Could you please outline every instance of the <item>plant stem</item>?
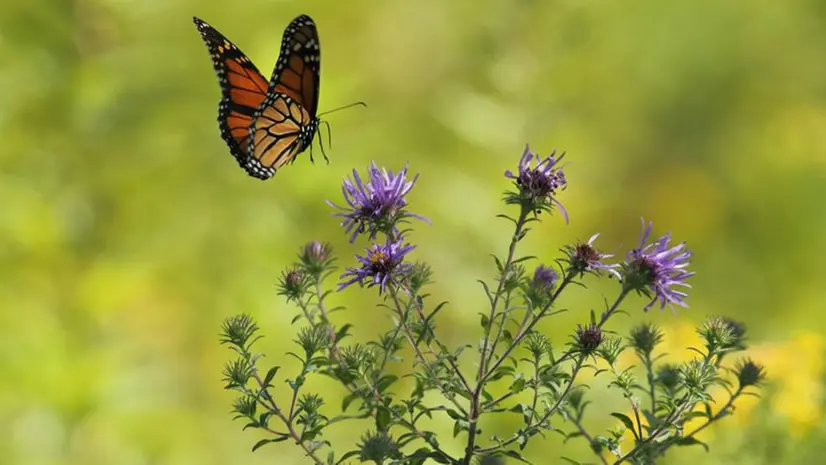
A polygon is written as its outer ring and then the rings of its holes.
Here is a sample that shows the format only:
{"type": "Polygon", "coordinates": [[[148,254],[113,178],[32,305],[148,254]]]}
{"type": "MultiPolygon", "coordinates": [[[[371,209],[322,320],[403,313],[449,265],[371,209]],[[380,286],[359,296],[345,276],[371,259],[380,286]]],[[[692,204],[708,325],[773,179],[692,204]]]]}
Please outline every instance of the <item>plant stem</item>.
{"type": "MultiPolygon", "coordinates": [[[[388,411],[396,420],[400,425],[408,429],[424,441],[444,458],[448,460],[450,464],[458,464],[458,460],[452,457],[439,447],[438,443],[432,443],[428,441],[425,434],[418,429],[412,421],[407,421],[402,417],[393,409],[388,407],[388,411]]],[[[381,394],[369,380],[365,376],[364,380],[376,399],[381,403],[384,404],[385,400],[381,394]]]]}
{"type": "Polygon", "coordinates": [[[573,423],[577,428],[579,432],[589,443],[593,452],[599,457],[601,461],[604,465],[608,465],[607,459],[599,452],[595,448],[595,442],[593,438],[587,431],[579,420],[573,416],[571,419],[573,423]]]}
{"type": "Polygon", "coordinates": [[[655,377],[653,369],[653,363],[650,357],[650,355],[646,355],[643,361],[647,374],[647,379],[649,386],[649,393],[651,401],[651,411],[652,415],[656,415],[656,388],[655,377]]]}
{"type": "Polygon", "coordinates": [[[677,420],[684,412],[684,410],[688,402],[687,402],[680,407],[676,409],[670,414],[666,418],[662,425],[652,432],[648,437],[641,441],[630,451],[613,463],[613,465],[619,465],[633,456],[645,446],[653,441],[663,433],[668,427],[673,426],[673,422],[677,420]]]}
{"type": "MultiPolygon", "coordinates": [[[[254,376],[263,393],[265,393],[264,399],[269,400],[269,405],[265,405],[265,407],[278,417],[285,425],[288,429],[289,434],[293,439],[305,452],[307,456],[311,458],[316,465],[324,465],[325,462],[320,459],[312,448],[301,439],[301,435],[295,430],[292,423],[292,419],[287,417],[277,405],[267,391],[263,381],[257,371],[255,369],[254,376]]],[[[260,399],[259,402],[264,403],[260,399]]]]}
{"type": "MultiPolygon", "coordinates": [[[[574,277],[569,274],[565,278],[555,292],[546,306],[532,318],[529,324],[525,327],[520,329],[511,344],[507,347],[502,355],[498,357],[479,383],[482,387],[488,377],[506,360],[508,356],[521,342],[550,309],[557,298],[566,287],[573,281],[574,277]]],[[[482,390],[477,388],[480,392],[482,390]]]]}
{"type": "MultiPolygon", "coordinates": [[[[482,380],[486,372],[485,364],[490,338],[490,333],[498,304],[500,298],[513,261],[517,245],[522,236],[527,217],[530,212],[523,206],[520,211],[520,215],[516,222],[515,230],[510,243],[507,257],[502,267],[501,274],[498,285],[491,302],[491,308],[488,320],[489,322],[489,327],[485,329],[485,334],[482,346],[479,369],[477,376],[477,383],[482,380]]],[[[469,457],[467,460],[469,464],[469,457]]]]}
{"type": "MultiPolygon", "coordinates": [[[[574,366],[568,383],[564,391],[552,407],[537,421],[530,425],[528,428],[540,426],[546,422],[560,407],[570,391],[586,357],[587,356],[581,353],[574,366]]],[[[597,325],[598,327],[602,327],[617,311],[621,303],[630,291],[624,287],[620,292],[615,301],[603,315],[597,325]]],[[[498,358],[491,371],[495,370],[515,347],[524,335],[536,324],[537,317],[528,326],[520,338],[515,338],[513,342],[502,356],[498,358]]],[[[501,448],[511,444],[517,440],[516,436],[502,442],[502,443],[475,451],[475,453],[481,453],[490,452],[501,448]]],[[[574,349],[570,349],[556,362],[558,363],[575,353],[574,349]]],[[[479,391],[471,398],[471,412],[473,412],[474,402],[474,398],[478,403],[479,391]]],[[[474,451],[466,452],[465,464],[470,465],[469,461],[474,451]]],[[[561,291],[562,283],[559,288],[552,298],[551,304],[561,291]]],[[[567,275],[564,284],[573,280],[573,278],[567,275]]],[[[469,434],[475,437],[474,429],[471,429],[469,434]]],[[[479,386],[483,386],[484,378],[479,382],[479,386]]],[[[543,312],[550,308],[550,302],[543,311],[543,312]]],[[[476,418],[482,412],[477,412],[476,418]]],[[[475,427],[475,421],[471,425],[475,427]]]]}
{"type": "MultiPolygon", "coordinates": [[[[407,323],[407,307],[403,308],[395,288],[390,286],[390,294],[395,305],[396,313],[400,320],[399,325],[403,330],[406,338],[416,354],[417,358],[429,373],[433,380],[439,384],[437,375],[433,371],[430,362],[418,346],[411,329],[407,323]]],[[[450,395],[440,386],[440,390],[447,399],[463,413],[467,413],[464,408],[456,400],[454,396],[450,395]]],[[[466,383],[454,362],[450,361],[450,365],[459,376],[462,381],[466,383]]]]}
{"type": "MultiPolygon", "coordinates": [[[[567,397],[574,384],[575,379],[582,367],[582,365],[585,359],[585,356],[580,356],[573,368],[569,382],[564,390],[552,407],[535,422],[528,426],[527,429],[538,427],[546,422],[553,414],[557,412],[562,403],[567,397]]],[[[509,445],[517,441],[518,437],[512,437],[496,445],[480,449],[475,452],[479,453],[484,453],[491,452],[509,445]]]]}
{"type": "Polygon", "coordinates": [[[723,407],[713,416],[708,421],[691,432],[685,435],[684,437],[692,437],[707,427],[714,422],[720,419],[731,407],[736,399],[739,398],[743,391],[742,388],[738,388],[723,407]]]}

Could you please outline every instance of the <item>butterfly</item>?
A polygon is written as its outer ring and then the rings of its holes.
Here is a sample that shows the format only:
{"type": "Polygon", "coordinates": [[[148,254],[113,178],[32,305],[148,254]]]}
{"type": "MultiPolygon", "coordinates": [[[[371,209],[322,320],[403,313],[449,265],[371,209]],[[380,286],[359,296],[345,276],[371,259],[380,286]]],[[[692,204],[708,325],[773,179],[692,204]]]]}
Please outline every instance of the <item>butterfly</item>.
{"type": "Polygon", "coordinates": [[[309,147],[312,162],[312,143],[321,122],[317,116],[320,70],[320,47],[317,29],[313,20],[308,15],[299,15],[288,25],[283,35],[280,53],[270,80],[266,80],[247,56],[223,35],[203,20],[193,17],[194,22],[209,50],[222,91],[222,98],[219,105],[218,120],[221,135],[238,163],[249,175],[262,180],[270,179],[281,166],[293,160],[309,147]]]}

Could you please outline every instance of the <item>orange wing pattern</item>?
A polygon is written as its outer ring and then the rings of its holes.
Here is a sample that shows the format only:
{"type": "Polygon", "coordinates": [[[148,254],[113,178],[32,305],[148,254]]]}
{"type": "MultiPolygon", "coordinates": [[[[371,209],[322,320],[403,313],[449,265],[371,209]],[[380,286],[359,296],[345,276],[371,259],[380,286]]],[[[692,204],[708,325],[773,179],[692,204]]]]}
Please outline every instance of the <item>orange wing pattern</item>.
{"type": "Polygon", "coordinates": [[[250,129],[251,138],[248,143],[249,158],[246,167],[248,174],[261,179],[269,179],[279,167],[294,160],[296,156],[311,146],[318,127],[319,121],[316,115],[319,95],[320,46],[316,25],[309,16],[301,15],[294,19],[285,30],[280,54],[269,83],[267,99],[255,113],[250,129]]]}
{"type": "Polygon", "coordinates": [[[219,32],[201,19],[194,17],[194,23],[208,47],[222,91],[222,99],[219,105],[218,121],[222,137],[229,147],[232,154],[241,166],[245,167],[248,156],[247,149],[249,138],[249,129],[255,112],[266,99],[268,83],[255,66],[245,54],[219,32]]]}
{"type": "Polygon", "coordinates": [[[318,125],[317,120],[302,106],[286,94],[276,93],[268,95],[267,99],[255,116],[253,124],[250,129],[250,136],[248,151],[250,155],[245,168],[250,175],[262,179],[267,179],[273,175],[277,169],[287,163],[292,161],[311,144],[318,125]]]}
{"type": "Polygon", "coordinates": [[[307,110],[310,115],[315,117],[318,106],[320,78],[320,45],[317,28],[313,20],[308,15],[300,15],[291,22],[286,29],[283,36],[281,50],[269,83],[268,93],[281,93],[287,95],[307,110]]]}
{"type": "Polygon", "coordinates": [[[195,16],[194,21],[209,49],[222,90],[218,119],[222,136],[236,160],[251,176],[264,180],[270,178],[276,170],[310,147],[318,128],[317,110],[319,97],[320,47],[316,25],[309,16],[301,15],[294,19],[285,30],[279,57],[269,83],[248,58],[233,44],[210,25],[195,16]]]}

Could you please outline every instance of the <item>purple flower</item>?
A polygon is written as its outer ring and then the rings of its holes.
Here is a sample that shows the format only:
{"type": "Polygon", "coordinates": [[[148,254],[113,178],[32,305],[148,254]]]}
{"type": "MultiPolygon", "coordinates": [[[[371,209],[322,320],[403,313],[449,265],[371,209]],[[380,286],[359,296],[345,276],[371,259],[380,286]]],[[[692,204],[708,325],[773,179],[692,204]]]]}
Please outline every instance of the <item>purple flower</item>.
{"type": "Polygon", "coordinates": [[[558,275],[555,270],[544,265],[539,265],[535,270],[533,280],[533,286],[538,289],[541,289],[547,292],[553,288],[558,279],[558,275]]]}
{"type": "Polygon", "coordinates": [[[524,288],[525,293],[524,295],[528,303],[535,308],[546,308],[552,303],[551,299],[554,287],[558,280],[559,276],[555,270],[544,265],[538,265],[534,272],[533,278],[524,288]]]}
{"type": "Polygon", "coordinates": [[[402,245],[403,238],[399,238],[396,242],[386,240],[385,244],[372,244],[368,246],[364,257],[356,255],[357,260],[362,264],[359,268],[349,268],[339,278],[345,280],[339,284],[338,291],[356,282],[363,287],[366,280],[368,287],[379,285],[381,294],[389,284],[398,282],[399,278],[411,271],[414,266],[403,262],[405,255],[416,247],[408,244],[402,245]]]}
{"type": "Polygon", "coordinates": [[[617,270],[620,266],[619,264],[608,264],[603,261],[614,256],[611,254],[606,254],[594,247],[593,243],[599,237],[599,233],[591,236],[586,243],[579,242],[572,246],[568,245],[563,250],[567,254],[570,270],[575,273],[580,273],[591,272],[598,274],[603,271],[607,272],[611,275],[622,278],[617,270]]]}
{"type": "Polygon", "coordinates": [[[597,350],[603,341],[603,335],[601,329],[598,325],[592,323],[586,326],[577,325],[575,343],[579,351],[584,354],[589,354],[597,350]]]}
{"type": "Polygon", "coordinates": [[[367,181],[363,183],[357,171],[353,169],[353,178],[344,180],[342,190],[347,206],[339,206],[327,200],[329,205],[342,211],[334,215],[344,218],[342,224],[351,235],[350,242],[354,242],[358,234],[368,232],[372,241],[378,232],[383,232],[389,235],[399,235],[397,223],[407,218],[415,218],[428,222],[426,218],[406,212],[404,208],[407,204],[405,197],[412,188],[418,177],[418,174],[411,180],[407,180],[407,166],[397,174],[382,168],[378,168],[375,162],[371,162],[368,171],[367,181]]]}
{"type": "Polygon", "coordinates": [[[321,273],[333,262],[332,251],[332,246],[328,243],[322,243],[318,241],[313,241],[306,244],[299,256],[300,261],[303,269],[316,278],[319,278],[321,273]]]}
{"type": "Polygon", "coordinates": [[[686,248],[685,242],[670,247],[671,236],[670,232],[646,246],[654,223],[649,222],[647,227],[643,219],[643,230],[638,247],[628,253],[627,263],[623,265],[625,286],[651,297],[653,294],[652,300],[644,307],[646,311],[659,300],[661,309],[674,304],[684,307],[688,307],[685,301],[687,294],[674,288],[678,286],[688,288],[692,287],[684,281],[696,273],[685,271],[692,255],[686,248]]]}
{"type": "Polygon", "coordinates": [[[568,216],[567,212],[560,202],[555,199],[557,190],[565,190],[567,183],[564,173],[561,168],[557,166],[564,156],[563,154],[556,158],[556,151],[543,159],[540,155],[531,152],[527,144],[519,163],[519,172],[515,175],[509,170],[504,173],[507,178],[513,179],[519,193],[507,193],[506,202],[512,204],[517,204],[534,211],[549,211],[555,206],[561,211],[566,222],[568,222],[568,216]],[[537,166],[532,166],[534,158],[537,166]]]}

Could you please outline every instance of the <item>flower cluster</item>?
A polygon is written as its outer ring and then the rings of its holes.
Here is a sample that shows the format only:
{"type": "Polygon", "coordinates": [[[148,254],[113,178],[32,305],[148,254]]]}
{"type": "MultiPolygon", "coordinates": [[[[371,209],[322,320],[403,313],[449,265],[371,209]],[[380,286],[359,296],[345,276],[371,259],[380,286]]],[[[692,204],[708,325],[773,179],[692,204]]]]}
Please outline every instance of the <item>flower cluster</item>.
{"type": "Polygon", "coordinates": [[[672,244],[671,233],[652,240],[653,224],[644,222],[638,244],[620,259],[594,245],[600,234],[562,247],[562,256],[554,262],[530,263],[537,258],[517,251],[533,223],[558,210],[568,223],[568,213],[557,197],[568,185],[560,163],[564,155],[539,156],[526,147],[515,171],[504,172],[515,188],[505,196],[505,204],[518,206],[519,215],[498,215],[514,223],[506,255],[494,255],[489,278],[479,280],[488,302],[480,317],[481,334],[474,360],[467,360],[475,345],[440,340],[436,315],[452,304],[431,302],[429,285],[432,269],[425,263],[408,260],[415,249],[403,224],[415,219],[430,223],[427,218],[411,212],[408,197],[419,177],[408,177],[408,166],[395,173],[372,162],[364,175],[355,170],[342,183],[343,202],[330,202],[351,244],[363,235],[367,243],[339,275],[330,244],[312,240],[299,250],[297,261],[285,270],[278,283],[278,292],[302,310],[293,322],[303,319],[308,323],[299,330],[296,342],[302,350],[289,353],[300,362],[300,373],[286,380],[292,394],[286,397],[270,393],[279,366],[258,372],[261,355],[251,350],[259,327],[246,315],[226,321],[222,340],[240,356],[224,368],[225,387],[240,393],[233,410],[251,426],[275,437],[259,441],[254,447],[288,440],[297,444],[315,465],[356,459],[377,463],[497,463],[506,457],[526,461],[520,454],[527,442],[549,430],[562,432],[565,424],[577,427],[565,436],[586,438],[604,463],[648,463],[673,446],[696,444],[695,434],[733,411],[735,400],[761,386],[766,376],[763,366],[748,358],[724,366],[724,358],[747,347],[746,326],[724,316],[708,318],[697,332],[706,343],[693,348],[700,356],[681,364],[660,363],[664,332],[651,322],[635,326],[624,339],[611,329],[608,320],[625,309],[627,296],[637,293],[648,298],[641,305],[646,312],[654,305],[687,307],[691,256],[685,243],[672,244]],[[349,344],[349,322],[338,327],[330,314],[344,307],[329,307],[324,299],[332,292],[323,281],[336,272],[339,292],[357,283],[361,288],[375,288],[393,319],[373,340],[349,344]],[[540,330],[546,319],[577,308],[561,308],[555,303],[570,284],[585,286],[585,279],[614,277],[616,297],[571,330],[569,343],[558,347],[540,330]],[[587,402],[580,372],[592,368],[595,376],[609,376],[608,389],[619,389],[634,413],[610,412],[622,425],[602,435],[588,434],[583,417],[587,402]],[[323,433],[330,423],[368,418],[372,427],[352,449],[337,457],[323,433]],[[321,410],[326,398],[308,391],[304,381],[313,374],[323,374],[347,388],[340,415],[330,419],[321,410]],[[517,413],[523,423],[516,432],[503,438],[481,439],[479,424],[492,413],[517,413]],[[438,415],[453,422],[453,437],[467,437],[460,456],[442,449],[436,435],[418,421],[438,415]],[[725,387],[730,397],[719,410],[707,409],[716,387],[725,387]],[[621,354],[631,350],[641,364],[628,367],[621,354]],[[527,391],[534,402],[520,404],[516,398],[527,391]],[[688,429],[688,420],[705,422],[698,428],[688,429]],[[400,360],[412,371],[398,373],[400,360]],[[499,380],[510,383],[497,395],[499,380]],[[412,379],[403,390],[397,380],[412,379]],[[625,446],[629,431],[635,444],[625,446]],[[282,423],[275,429],[268,423],[277,419],[282,423]]]}
{"type": "Polygon", "coordinates": [[[567,211],[555,197],[558,191],[567,188],[567,181],[563,170],[558,166],[564,155],[557,157],[555,151],[550,155],[544,158],[532,152],[527,144],[519,163],[517,175],[509,170],[505,172],[505,176],[513,180],[518,192],[507,192],[505,199],[506,203],[521,205],[524,210],[537,212],[550,211],[554,206],[560,210],[567,223],[568,219],[567,211]]]}
{"type": "Polygon", "coordinates": [[[373,161],[367,171],[367,181],[364,182],[358,172],[354,169],[352,179],[345,179],[342,186],[342,192],[347,206],[340,206],[328,200],[327,204],[341,211],[334,215],[344,218],[342,225],[350,236],[350,242],[354,242],[360,234],[366,234],[370,242],[364,256],[355,256],[360,265],[356,268],[349,268],[339,277],[343,280],[339,285],[339,290],[356,283],[370,287],[377,285],[381,294],[390,285],[397,285],[413,269],[412,265],[404,262],[405,255],[416,247],[409,244],[404,244],[403,233],[398,226],[411,218],[429,222],[425,217],[408,212],[406,196],[414,186],[418,175],[408,180],[408,166],[397,173],[377,166],[373,161]],[[378,234],[383,234],[386,239],[382,242],[375,242],[378,234]]]}

